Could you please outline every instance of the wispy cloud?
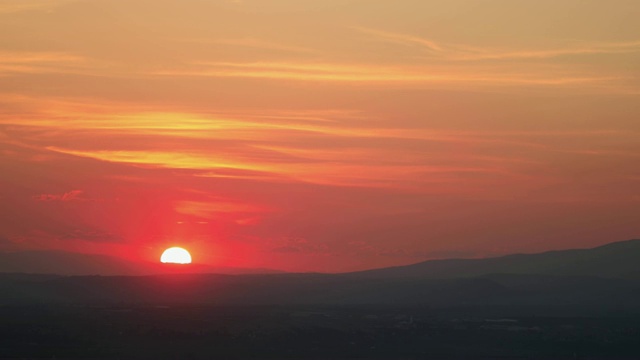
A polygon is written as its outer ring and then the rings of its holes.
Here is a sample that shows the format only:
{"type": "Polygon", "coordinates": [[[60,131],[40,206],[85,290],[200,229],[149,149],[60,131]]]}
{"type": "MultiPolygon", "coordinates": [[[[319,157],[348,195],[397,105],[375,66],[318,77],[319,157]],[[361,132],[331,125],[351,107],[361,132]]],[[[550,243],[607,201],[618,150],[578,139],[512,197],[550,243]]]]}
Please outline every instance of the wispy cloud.
{"type": "Polygon", "coordinates": [[[156,75],[171,76],[218,77],[257,78],[279,80],[329,82],[372,83],[427,84],[455,84],[470,85],[475,84],[503,86],[512,85],[561,86],[611,82],[620,78],[611,76],[593,76],[576,74],[568,71],[525,72],[505,69],[475,68],[460,69],[447,66],[380,66],[361,64],[319,63],[269,62],[243,63],[219,62],[194,62],[192,66],[184,69],[155,72],[156,75]]]}
{"type": "Polygon", "coordinates": [[[441,185],[450,186],[454,184],[467,181],[467,174],[492,174],[500,176],[511,176],[508,171],[495,161],[482,161],[475,159],[473,165],[466,160],[457,164],[429,164],[429,158],[422,158],[406,162],[376,161],[364,152],[354,157],[353,152],[342,153],[332,152],[323,155],[324,150],[302,151],[298,149],[281,151],[286,154],[302,155],[299,161],[292,162],[267,161],[258,157],[239,159],[236,154],[227,154],[216,156],[217,152],[212,150],[195,152],[127,151],[108,151],[104,150],[86,151],[49,147],[48,150],[59,153],[110,162],[127,164],[147,168],[181,169],[196,171],[192,174],[197,177],[218,177],[219,172],[223,175],[231,170],[232,174],[231,178],[242,178],[253,180],[275,182],[300,182],[336,186],[379,187],[404,188],[422,192],[427,191],[442,191],[441,185]],[[237,171],[260,175],[258,176],[241,177],[232,176],[237,171]],[[425,184],[438,184],[438,187],[424,188],[425,184]]]}
{"type": "Polygon", "coordinates": [[[59,153],[90,158],[106,161],[133,164],[141,166],[160,167],[179,169],[210,170],[219,168],[230,169],[245,169],[259,171],[268,171],[270,167],[257,164],[237,162],[223,156],[216,157],[212,154],[192,153],[172,151],[171,152],[151,151],[128,151],[120,150],[116,151],[110,150],[85,151],[52,147],[46,149],[59,153]]]}
{"type": "Polygon", "coordinates": [[[405,34],[384,31],[362,27],[357,27],[357,26],[352,28],[362,33],[370,35],[380,40],[402,45],[415,46],[419,47],[434,54],[441,54],[447,51],[443,46],[436,42],[422,37],[405,34]]]}
{"type": "Polygon", "coordinates": [[[469,50],[468,53],[461,53],[452,57],[453,60],[489,60],[493,59],[497,60],[508,59],[538,59],[554,58],[564,56],[579,55],[602,54],[615,54],[640,52],[640,41],[632,41],[630,42],[604,43],[597,43],[578,45],[569,45],[565,48],[532,50],[524,50],[508,51],[493,49],[479,49],[475,51],[469,50]]]}
{"type": "MultiPolygon", "coordinates": [[[[251,149],[264,150],[301,156],[306,159],[318,159],[318,154],[305,148],[296,149],[282,144],[290,143],[300,147],[308,139],[316,139],[315,145],[333,143],[339,140],[343,143],[359,139],[361,146],[365,141],[398,140],[427,141],[433,143],[469,144],[497,144],[513,146],[538,148],[542,146],[530,139],[549,137],[578,137],[611,135],[626,136],[613,130],[567,131],[473,131],[421,128],[385,127],[375,123],[367,124],[349,111],[306,111],[302,112],[266,111],[261,113],[207,114],[168,112],[108,113],[119,106],[115,104],[105,107],[95,104],[88,105],[54,101],[32,117],[0,116],[0,124],[11,125],[14,131],[38,132],[63,131],[71,138],[90,134],[101,136],[154,139],[162,143],[185,144],[185,140],[214,140],[251,145],[251,149]]],[[[203,163],[190,157],[184,157],[186,163],[203,163]]],[[[344,149],[338,148],[332,156],[339,158],[344,149]]],[[[15,100],[30,104],[23,97],[15,100]]],[[[324,151],[321,156],[330,156],[329,152],[324,151]]],[[[125,160],[127,151],[120,154],[125,160]]],[[[373,149],[366,149],[365,155],[373,149]]]]}
{"type": "Polygon", "coordinates": [[[248,215],[247,214],[263,213],[269,210],[255,204],[243,203],[226,199],[212,199],[209,201],[194,201],[190,200],[180,201],[176,203],[175,208],[176,212],[180,214],[193,216],[206,219],[210,219],[223,214],[230,214],[232,213],[248,215]]]}
{"type": "Polygon", "coordinates": [[[53,9],[59,6],[73,2],[78,0],[2,0],[0,3],[0,14],[10,14],[29,11],[44,11],[53,9]]]}
{"type": "Polygon", "coordinates": [[[61,194],[42,194],[33,196],[33,200],[46,202],[55,201],[62,201],[64,202],[81,200],[80,196],[82,195],[83,191],[81,190],[74,190],[69,192],[61,194]]]}
{"type": "Polygon", "coordinates": [[[53,73],[62,73],[77,72],[80,66],[86,62],[86,59],[80,56],[61,52],[0,52],[0,75],[25,73],[30,74],[53,73]]]}
{"type": "Polygon", "coordinates": [[[272,50],[292,53],[311,54],[317,54],[320,52],[312,48],[278,43],[277,42],[267,41],[249,37],[244,38],[217,39],[203,38],[191,38],[175,39],[176,41],[188,43],[229,46],[250,48],[262,50],[272,50]]]}
{"type": "Polygon", "coordinates": [[[0,58],[3,63],[47,63],[70,62],[82,61],[84,58],[65,53],[57,52],[0,52],[0,58]]]}
{"type": "Polygon", "coordinates": [[[492,60],[527,59],[546,59],[564,56],[599,54],[611,54],[640,52],[640,40],[617,42],[573,42],[559,48],[537,49],[505,49],[473,46],[462,44],[440,43],[433,40],[414,35],[384,31],[362,27],[353,27],[357,31],[371,36],[379,40],[405,46],[416,47],[428,53],[435,58],[440,58],[444,60],[463,61],[492,60]]]}

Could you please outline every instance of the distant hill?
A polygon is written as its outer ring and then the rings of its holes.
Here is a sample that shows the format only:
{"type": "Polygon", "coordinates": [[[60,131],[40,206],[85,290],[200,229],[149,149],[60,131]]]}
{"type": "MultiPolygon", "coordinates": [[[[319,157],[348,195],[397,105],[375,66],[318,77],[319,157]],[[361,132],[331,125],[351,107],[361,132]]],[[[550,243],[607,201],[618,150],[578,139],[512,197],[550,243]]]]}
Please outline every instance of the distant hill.
{"type": "MultiPolygon", "coordinates": [[[[573,276],[593,276],[615,278],[640,278],[640,240],[627,240],[589,249],[574,249],[531,254],[516,254],[493,258],[432,260],[410,265],[353,272],[345,275],[361,278],[390,279],[405,278],[445,279],[477,277],[494,274],[560,275],[573,276]]],[[[0,252],[0,273],[48,274],[81,276],[86,275],[121,276],[138,276],[171,273],[257,274],[273,274],[282,272],[277,270],[222,267],[194,264],[186,266],[155,263],[135,262],[115,257],[103,255],[73,253],[60,251],[26,251],[22,252],[0,252]]]]}
{"type": "Polygon", "coordinates": [[[554,251],[534,254],[518,254],[492,258],[478,259],[464,259],[432,260],[410,265],[350,273],[355,276],[373,278],[450,278],[475,277],[492,274],[526,274],[580,276],[593,276],[617,278],[640,278],[640,240],[629,240],[609,244],[591,249],[581,249],[554,251]]]}
{"type": "Polygon", "coordinates": [[[218,268],[201,267],[187,268],[152,264],[147,268],[123,260],[102,256],[41,252],[0,254],[0,269],[6,272],[0,275],[0,306],[10,304],[83,304],[98,305],[131,304],[270,305],[376,305],[444,307],[493,307],[527,309],[553,308],[555,312],[580,311],[584,314],[626,311],[640,314],[640,240],[631,240],[583,250],[571,250],[483,259],[436,260],[406,266],[343,274],[291,273],[223,275],[207,273],[223,271],[218,268]],[[72,274],[81,272],[100,274],[124,274],[129,276],[78,276],[34,275],[40,273],[72,274]],[[130,276],[136,272],[169,273],[164,275],[130,276]],[[33,274],[7,273],[12,272],[29,272],[33,274]]]}
{"type": "Polygon", "coordinates": [[[198,264],[191,264],[186,266],[144,262],[135,262],[116,257],[103,255],[73,253],[61,251],[25,251],[21,252],[0,252],[0,273],[48,274],[81,276],[85,275],[121,276],[136,276],[169,273],[208,273],[233,274],[276,273],[280,271],[266,269],[256,269],[225,267],[216,267],[198,264]]]}

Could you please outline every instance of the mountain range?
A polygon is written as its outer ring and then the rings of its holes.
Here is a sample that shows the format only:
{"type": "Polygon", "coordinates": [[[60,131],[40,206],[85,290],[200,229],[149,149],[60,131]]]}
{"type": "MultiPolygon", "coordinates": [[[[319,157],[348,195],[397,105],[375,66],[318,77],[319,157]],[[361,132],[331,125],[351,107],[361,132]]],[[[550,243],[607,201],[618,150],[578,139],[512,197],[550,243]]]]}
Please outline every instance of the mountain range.
{"type": "MultiPolygon", "coordinates": [[[[624,311],[640,312],[640,240],[628,240],[590,249],[557,251],[535,254],[525,254],[483,259],[434,260],[406,266],[338,274],[302,273],[221,274],[193,273],[135,276],[72,276],[7,273],[0,275],[0,304],[30,303],[49,304],[152,304],[265,305],[375,305],[453,307],[483,306],[516,307],[551,307],[565,311],[607,312],[624,311]]],[[[2,262],[3,269],[12,268],[2,262]]]]}
{"type": "Polygon", "coordinates": [[[640,278],[640,240],[630,240],[611,243],[590,249],[575,249],[554,251],[532,254],[516,254],[493,258],[475,259],[454,259],[426,261],[411,265],[364,271],[356,273],[361,276],[377,278],[409,278],[413,277],[430,278],[448,278],[471,277],[492,274],[526,274],[609,277],[632,278],[640,278]]]}

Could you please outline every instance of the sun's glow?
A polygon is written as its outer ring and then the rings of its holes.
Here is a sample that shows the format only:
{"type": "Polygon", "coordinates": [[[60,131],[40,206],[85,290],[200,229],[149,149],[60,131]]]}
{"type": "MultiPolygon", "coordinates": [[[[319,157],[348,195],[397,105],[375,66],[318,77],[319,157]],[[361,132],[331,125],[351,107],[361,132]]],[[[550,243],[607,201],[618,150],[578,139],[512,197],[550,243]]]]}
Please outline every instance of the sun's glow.
{"type": "Polygon", "coordinates": [[[187,264],[191,264],[192,260],[190,253],[186,250],[182,248],[178,247],[173,247],[165,250],[161,256],[161,263],[187,264]]]}

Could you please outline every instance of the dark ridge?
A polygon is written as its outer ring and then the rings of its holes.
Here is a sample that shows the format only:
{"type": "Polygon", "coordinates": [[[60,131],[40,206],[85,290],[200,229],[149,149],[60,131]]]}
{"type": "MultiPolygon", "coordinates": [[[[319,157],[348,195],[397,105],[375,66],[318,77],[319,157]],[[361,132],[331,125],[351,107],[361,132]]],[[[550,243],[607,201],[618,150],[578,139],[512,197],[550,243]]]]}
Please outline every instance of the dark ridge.
{"type": "Polygon", "coordinates": [[[632,278],[640,278],[640,240],[633,240],[617,242],[590,249],[579,249],[552,251],[534,254],[517,254],[500,257],[480,259],[462,259],[432,260],[410,265],[363,271],[350,273],[352,276],[382,278],[402,278],[406,277],[431,278],[449,278],[474,277],[492,274],[532,274],[611,277],[632,278]]]}

